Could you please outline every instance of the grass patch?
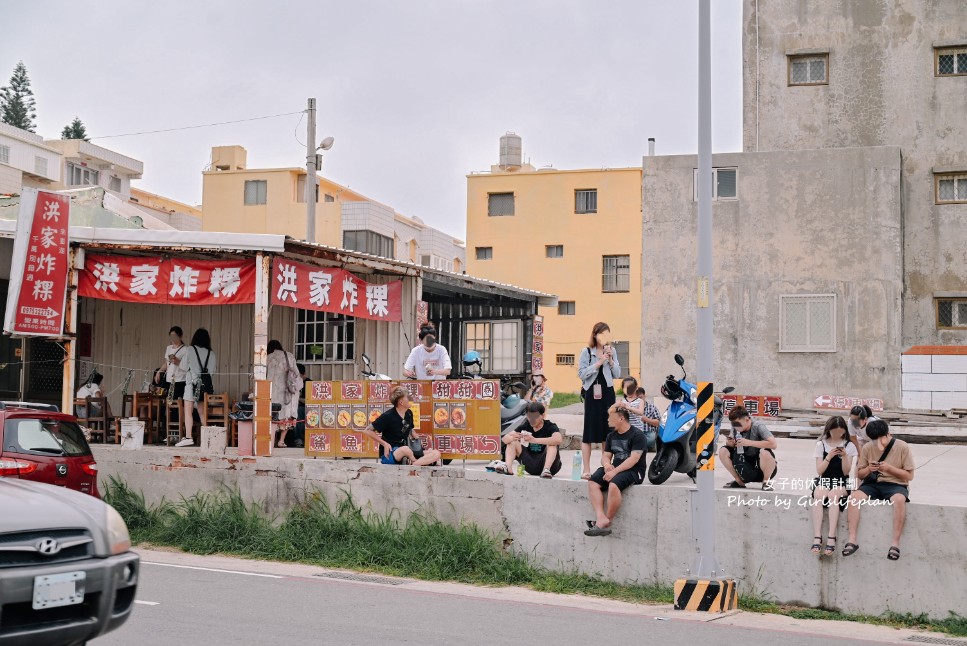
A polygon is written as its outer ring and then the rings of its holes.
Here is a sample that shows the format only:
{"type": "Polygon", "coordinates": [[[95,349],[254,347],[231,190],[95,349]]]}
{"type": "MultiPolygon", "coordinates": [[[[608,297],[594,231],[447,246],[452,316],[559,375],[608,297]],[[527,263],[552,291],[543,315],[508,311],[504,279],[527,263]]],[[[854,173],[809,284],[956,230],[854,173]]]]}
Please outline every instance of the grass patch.
{"type": "MultiPolygon", "coordinates": [[[[673,604],[673,589],[666,585],[625,585],[574,572],[556,572],[543,567],[528,558],[507,553],[498,539],[473,525],[454,527],[420,513],[404,518],[364,513],[347,495],[334,509],[318,496],[276,518],[266,516],[255,505],[246,505],[237,491],[196,494],[177,503],[166,502],[153,506],[147,505],[142,495],[112,477],[103,489],[104,500],[115,507],[127,523],[133,543],[175,547],[194,554],[225,554],[259,559],[305,563],[325,567],[372,572],[427,580],[450,581],[484,585],[511,585],[560,594],[580,594],[638,603],[673,604]]],[[[819,619],[857,622],[967,636],[967,618],[953,613],[945,620],[932,620],[927,617],[889,613],[882,616],[856,615],[779,604],[753,596],[740,596],[739,607],[747,611],[783,615],[799,619],[819,619]]]]}
{"type": "Polygon", "coordinates": [[[559,408],[582,402],[578,393],[561,393],[555,392],[550,405],[550,409],[559,408]]]}

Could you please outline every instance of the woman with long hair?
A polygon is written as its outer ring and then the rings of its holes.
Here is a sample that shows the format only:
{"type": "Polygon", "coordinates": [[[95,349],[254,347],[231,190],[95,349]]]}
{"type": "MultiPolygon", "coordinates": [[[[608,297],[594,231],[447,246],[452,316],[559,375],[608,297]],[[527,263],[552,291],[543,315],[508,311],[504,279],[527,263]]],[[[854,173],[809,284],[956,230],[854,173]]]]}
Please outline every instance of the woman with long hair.
{"type": "Polygon", "coordinates": [[[217,360],[211,346],[211,340],[208,330],[204,328],[198,328],[193,335],[186,354],[187,372],[184,396],[184,417],[185,437],[175,445],[181,447],[192,446],[194,442],[192,435],[196,402],[203,401],[205,392],[209,392],[208,387],[212,382],[212,375],[217,372],[217,360]]]}
{"type": "Polygon", "coordinates": [[[582,459],[582,479],[588,479],[591,473],[590,464],[592,444],[603,444],[609,432],[608,420],[609,410],[616,400],[614,382],[620,375],[620,367],[615,350],[611,345],[611,331],[609,325],[603,322],[597,322],[593,327],[587,347],[582,351],[579,364],[578,375],[582,383],[582,394],[584,401],[584,425],[581,449],[582,459]]]}
{"type": "Polygon", "coordinates": [[[276,447],[283,448],[287,446],[285,441],[291,426],[293,426],[298,414],[299,394],[302,387],[302,379],[299,373],[295,357],[290,353],[285,351],[281,343],[277,340],[271,340],[267,347],[267,379],[272,382],[272,403],[282,405],[278,416],[280,436],[276,447]]]}
{"type": "Polygon", "coordinates": [[[841,510],[839,502],[848,496],[847,483],[853,462],[857,454],[855,446],[850,440],[847,423],[842,416],[829,417],[815,450],[816,468],[818,474],[813,483],[812,515],[814,530],[814,542],[811,548],[812,554],[830,556],[835,552],[837,528],[841,510]],[[826,544],[822,545],[823,510],[828,504],[829,524],[826,544]]]}

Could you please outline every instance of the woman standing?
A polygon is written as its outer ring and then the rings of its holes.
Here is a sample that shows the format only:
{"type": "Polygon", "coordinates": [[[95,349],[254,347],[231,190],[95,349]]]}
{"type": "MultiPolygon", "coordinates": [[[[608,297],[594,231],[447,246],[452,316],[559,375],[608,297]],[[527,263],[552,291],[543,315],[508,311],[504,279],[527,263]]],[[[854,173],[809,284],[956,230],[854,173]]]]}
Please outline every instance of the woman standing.
{"type": "Polygon", "coordinates": [[[206,328],[198,328],[191,338],[191,345],[186,350],[186,361],[187,366],[186,385],[184,395],[184,415],[185,437],[175,445],[179,448],[194,445],[192,434],[194,421],[193,416],[196,402],[204,400],[204,393],[213,393],[212,375],[217,372],[217,360],[211,348],[211,341],[209,333],[206,328]]]}
{"type": "Polygon", "coordinates": [[[609,431],[608,421],[609,409],[615,402],[614,380],[620,376],[620,366],[611,344],[611,331],[609,325],[600,321],[594,326],[586,349],[581,353],[578,374],[582,382],[582,391],[584,402],[584,425],[581,452],[582,456],[583,480],[590,477],[590,461],[592,444],[604,442],[609,431]]]}
{"type": "Polygon", "coordinates": [[[836,537],[840,511],[840,500],[847,496],[847,481],[854,459],[857,455],[855,447],[850,440],[846,421],[840,416],[829,417],[815,451],[816,467],[818,476],[814,481],[813,501],[811,500],[814,531],[814,542],[811,548],[812,554],[819,555],[821,548],[823,556],[830,556],[835,552],[836,537]],[[828,503],[829,521],[828,534],[825,546],[821,545],[822,535],[823,509],[828,503]]]}
{"type": "Polygon", "coordinates": [[[299,393],[302,388],[302,381],[295,358],[292,354],[285,351],[278,340],[271,340],[267,347],[267,379],[272,382],[272,403],[282,405],[278,417],[280,424],[280,435],[276,446],[283,449],[287,446],[285,442],[290,427],[295,424],[291,421],[297,419],[299,402],[299,393]]]}
{"type": "Polygon", "coordinates": [[[166,387],[166,399],[173,401],[184,398],[187,369],[187,365],[185,361],[187,349],[183,342],[183,330],[178,326],[172,326],[169,331],[169,344],[165,350],[164,363],[161,369],[165,371],[166,387]]]}

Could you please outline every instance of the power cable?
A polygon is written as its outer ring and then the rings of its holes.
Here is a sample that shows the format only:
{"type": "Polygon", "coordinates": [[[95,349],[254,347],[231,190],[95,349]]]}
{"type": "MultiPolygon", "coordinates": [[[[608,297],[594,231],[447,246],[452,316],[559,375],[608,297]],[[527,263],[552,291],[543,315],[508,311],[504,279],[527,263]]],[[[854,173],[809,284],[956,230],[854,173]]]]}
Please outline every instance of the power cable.
{"type": "Polygon", "coordinates": [[[306,113],[302,111],[276,114],[237,120],[196,125],[183,127],[128,133],[102,136],[90,137],[89,140],[114,138],[171,132],[225,125],[269,119],[306,113]]]}

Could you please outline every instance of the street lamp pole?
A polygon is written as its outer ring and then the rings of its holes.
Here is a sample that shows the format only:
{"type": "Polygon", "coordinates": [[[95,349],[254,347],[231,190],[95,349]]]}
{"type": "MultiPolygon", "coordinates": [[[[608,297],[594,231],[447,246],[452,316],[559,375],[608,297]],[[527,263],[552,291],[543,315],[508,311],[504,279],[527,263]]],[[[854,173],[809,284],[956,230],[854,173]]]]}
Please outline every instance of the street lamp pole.
{"type": "Polygon", "coordinates": [[[306,225],[306,241],[312,243],[316,242],[316,185],[317,181],[316,154],[316,98],[309,98],[307,110],[307,138],[306,167],[307,175],[305,185],[305,195],[307,220],[306,225]]]}

